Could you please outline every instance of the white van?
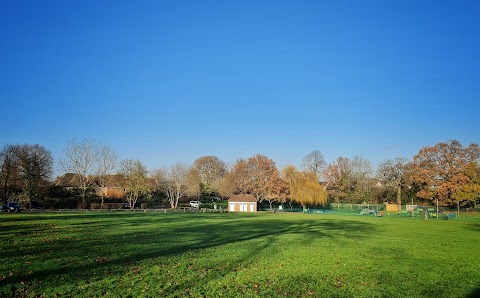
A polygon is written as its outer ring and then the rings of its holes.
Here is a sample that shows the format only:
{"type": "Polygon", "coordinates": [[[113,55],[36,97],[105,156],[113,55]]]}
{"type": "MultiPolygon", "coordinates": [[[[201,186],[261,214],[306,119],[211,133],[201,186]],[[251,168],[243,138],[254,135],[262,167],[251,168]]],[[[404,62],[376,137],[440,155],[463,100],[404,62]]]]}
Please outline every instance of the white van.
{"type": "Polygon", "coordinates": [[[189,202],[191,207],[198,209],[199,209],[201,204],[203,204],[199,201],[191,201],[189,202]]]}

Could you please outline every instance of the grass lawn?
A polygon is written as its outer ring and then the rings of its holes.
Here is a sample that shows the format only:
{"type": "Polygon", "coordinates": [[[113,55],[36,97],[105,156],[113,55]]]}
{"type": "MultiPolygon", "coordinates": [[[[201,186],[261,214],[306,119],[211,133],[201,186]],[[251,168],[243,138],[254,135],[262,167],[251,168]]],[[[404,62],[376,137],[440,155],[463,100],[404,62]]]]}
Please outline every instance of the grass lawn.
{"type": "Polygon", "coordinates": [[[264,213],[254,214],[148,213],[90,213],[69,214],[0,214],[0,297],[42,296],[111,297],[259,297],[475,297],[480,294],[480,217],[465,217],[456,219],[424,221],[420,218],[370,217],[341,215],[264,213]]]}

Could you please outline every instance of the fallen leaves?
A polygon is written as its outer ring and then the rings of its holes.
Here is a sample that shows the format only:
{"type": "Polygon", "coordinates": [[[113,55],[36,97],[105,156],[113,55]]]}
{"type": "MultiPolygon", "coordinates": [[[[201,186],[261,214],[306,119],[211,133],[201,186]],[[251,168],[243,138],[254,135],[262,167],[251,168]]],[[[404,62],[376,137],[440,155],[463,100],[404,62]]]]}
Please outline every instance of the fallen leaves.
{"type": "Polygon", "coordinates": [[[142,269],[142,267],[136,267],[131,270],[133,270],[135,274],[140,274],[140,273],[142,269]]]}
{"type": "Polygon", "coordinates": [[[335,282],[335,286],[338,288],[341,288],[344,284],[344,280],[341,278],[336,278],[335,282]]]}
{"type": "Polygon", "coordinates": [[[96,262],[97,263],[105,263],[109,262],[109,259],[105,256],[100,256],[102,257],[97,257],[96,262]]]}

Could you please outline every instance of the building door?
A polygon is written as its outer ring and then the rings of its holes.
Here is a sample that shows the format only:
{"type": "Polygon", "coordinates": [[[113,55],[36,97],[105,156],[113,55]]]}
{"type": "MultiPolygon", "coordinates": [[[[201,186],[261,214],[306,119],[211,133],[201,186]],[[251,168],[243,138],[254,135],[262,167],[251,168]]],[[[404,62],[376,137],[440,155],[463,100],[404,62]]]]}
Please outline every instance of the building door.
{"type": "Polygon", "coordinates": [[[254,203],[250,203],[250,212],[255,212],[255,204],[254,203]]]}
{"type": "Polygon", "coordinates": [[[229,203],[230,208],[229,209],[230,212],[234,212],[235,210],[235,204],[233,203],[229,203]]]}
{"type": "Polygon", "coordinates": [[[248,210],[248,206],[247,203],[241,203],[240,210],[240,211],[245,212],[249,211],[248,210]]]}

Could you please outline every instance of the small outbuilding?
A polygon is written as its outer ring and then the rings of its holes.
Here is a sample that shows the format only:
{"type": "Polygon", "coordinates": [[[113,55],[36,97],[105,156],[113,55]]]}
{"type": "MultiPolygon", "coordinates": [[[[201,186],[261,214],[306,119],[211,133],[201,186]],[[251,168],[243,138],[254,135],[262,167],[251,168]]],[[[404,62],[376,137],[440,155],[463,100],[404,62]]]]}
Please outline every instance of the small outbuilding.
{"type": "Polygon", "coordinates": [[[248,195],[235,195],[231,196],[228,200],[228,211],[231,212],[256,212],[257,210],[257,202],[256,198],[252,195],[246,194],[248,195]]]}
{"type": "Polygon", "coordinates": [[[388,212],[401,212],[401,206],[399,206],[399,205],[386,202],[384,202],[385,207],[385,211],[388,212]]]}

